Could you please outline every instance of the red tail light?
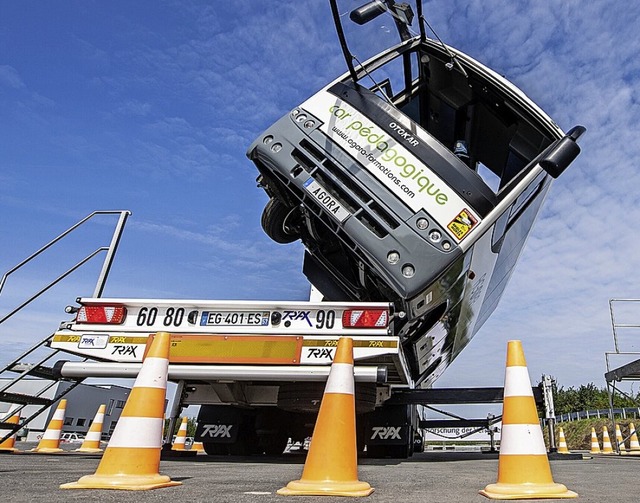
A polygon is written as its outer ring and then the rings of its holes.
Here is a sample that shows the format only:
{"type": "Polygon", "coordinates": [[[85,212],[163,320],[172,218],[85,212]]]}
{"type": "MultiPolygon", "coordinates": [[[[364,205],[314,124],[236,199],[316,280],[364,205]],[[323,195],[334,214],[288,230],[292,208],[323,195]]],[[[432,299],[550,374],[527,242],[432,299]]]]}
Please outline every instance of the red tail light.
{"type": "Polygon", "coordinates": [[[358,310],[345,310],[342,319],[343,328],[384,328],[388,326],[389,320],[389,311],[384,309],[358,310]]]}
{"type": "Polygon", "coordinates": [[[126,309],[124,306],[114,305],[94,305],[90,306],[82,306],[78,311],[76,318],[76,323],[99,324],[121,324],[124,322],[126,315],[126,309]]]}

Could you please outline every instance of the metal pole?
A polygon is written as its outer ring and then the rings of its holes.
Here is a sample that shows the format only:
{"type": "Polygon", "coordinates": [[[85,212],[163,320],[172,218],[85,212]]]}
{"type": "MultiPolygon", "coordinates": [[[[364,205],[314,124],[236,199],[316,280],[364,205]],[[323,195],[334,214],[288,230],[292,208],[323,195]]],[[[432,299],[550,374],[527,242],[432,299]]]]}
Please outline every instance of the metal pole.
{"type": "Polygon", "coordinates": [[[493,453],[498,451],[497,450],[495,444],[495,435],[496,429],[491,423],[491,421],[496,417],[492,414],[488,414],[487,418],[489,425],[488,431],[490,438],[490,447],[489,452],[493,453]]]}
{"type": "Polygon", "coordinates": [[[553,453],[557,452],[557,448],[555,434],[555,413],[553,397],[553,385],[554,381],[552,377],[547,375],[543,375],[542,378],[545,413],[549,434],[549,452],[553,453]]]}
{"type": "MultiPolygon", "coordinates": [[[[610,416],[609,416],[611,423],[611,431],[613,436],[615,436],[615,420],[614,405],[614,401],[615,385],[612,385],[610,381],[607,381],[607,386],[609,398],[609,412],[610,416]]],[[[617,441],[617,435],[615,444],[618,452],[620,452],[619,447],[617,441]]]]}
{"type": "Polygon", "coordinates": [[[125,225],[128,217],[132,212],[125,210],[120,212],[120,216],[110,243],[96,286],[93,296],[95,298],[101,297],[105,286],[106,281],[114,259],[122,234],[125,225]]]}
{"type": "Polygon", "coordinates": [[[164,441],[163,449],[170,450],[172,445],[173,432],[178,418],[182,409],[182,397],[185,383],[184,379],[177,382],[177,387],[174,396],[172,407],[168,415],[169,422],[164,441]]]}
{"type": "Polygon", "coordinates": [[[339,11],[337,5],[336,0],[330,0],[330,6],[340,45],[352,79],[354,83],[357,82],[357,75],[353,63],[353,57],[348,48],[340,17],[339,11]]]}

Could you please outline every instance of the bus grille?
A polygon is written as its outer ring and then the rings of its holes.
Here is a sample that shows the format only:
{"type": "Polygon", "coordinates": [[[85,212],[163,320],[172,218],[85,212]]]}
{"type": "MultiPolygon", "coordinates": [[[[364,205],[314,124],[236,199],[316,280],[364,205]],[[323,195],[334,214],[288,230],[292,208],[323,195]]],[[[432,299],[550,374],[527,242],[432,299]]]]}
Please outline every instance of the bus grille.
{"type": "Polygon", "coordinates": [[[342,203],[344,207],[370,231],[379,238],[387,236],[390,230],[398,228],[400,224],[394,217],[364,191],[345,170],[329,159],[307,140],[302,140],[299,148],[293,149],[292,156],[299,166],[316,180],[334,197],[342,203]]]}

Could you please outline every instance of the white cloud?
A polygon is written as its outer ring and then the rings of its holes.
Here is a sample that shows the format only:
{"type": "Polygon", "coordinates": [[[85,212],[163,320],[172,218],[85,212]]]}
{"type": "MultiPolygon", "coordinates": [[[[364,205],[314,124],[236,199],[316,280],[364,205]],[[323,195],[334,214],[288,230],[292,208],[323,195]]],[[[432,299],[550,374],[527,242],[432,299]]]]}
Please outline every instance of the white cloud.
{"type": "Polygon", "coordinates": [[[640,121],[638,91],[640,41],[632,20],[638,17],[640,7],[611,1],[589,2],[496,2],[428,2],[425,11],[444,39],[513,79],[520,87],[565,128],[584,123],[588,130],[580,141],[582,153],[574,164],[554,183],[503,300],[493,316],[453,367],[453,377],[445,375],[445,382],[458,376],[465,365],[479,372],[479,366],[493,365],[498,370],[504,365],[505,342],[510,338],[523,338],[532,377],[543,372],[556,375],[564,386],[594,381],[601,387],[604,383],[604,352],[614,348],[607,299],[622,295],[638,297],[634,272],[640,265],[640,259],[633,251],[640,243],[637,224],[632,216],[639,202],[637,160],[640,156],[640,121]]]}
{"type": "Polygon", "coordinates": [[[0,85],[5,86],[15,89],[25,88],[25,86],[17,70],[11,66],[7,65],[0,65],[0,85]]]}
{"type": "MultiPolygon", "coordinates": [[[[135,205],[129,245],[117,259],[113,293],[222,296],[303,298],[306,284],[300,273],[301,247],[270,244],[258,228],[263,194],[252,186],[256,173],[244,154],[249,143],[266,127],[345,69],[326,2],[175,2],[157,13],[173,12],[172,19],[121,12],[117,18],[105,16],[106,36],[74,35],[82,61],[72,79],[58,81],[39,67],[47,92],[60,85],[66,95],[86,98],[78,107],[45,99],[58,93],[30,93],[29,68],[13,64],[0,66],[0,83],[7,91],[12,133],[30,140],[5,161],[11,168],[11,193],[0,187],[0,205],[14,217],[18,233],[21,213],[38,212],[46,219],[84,213],[95,204],[135,205]],[[51,166],[48,192],[34,192],[30,184],[42,166],[51,166]],[[146,248],[164,240],[167,250],[152,255],[146,248]]],[[[503,376],[505,342],[510,338],[523,338],[532,377],[544,372],[555,375],[564,386],[594,381],[601,386],[605,351],[613,347],[607,299],[639,296],[635,272],[640,266],[637,208],[640,201],[640,141],[640,37],[636,36],[639,2],[556,0],[542,1],[425,1],[425,14],[444,40],[513,80],[565,129],[581,123],[589,129],[579,142],[583,151],[574,164],[554,183],[500,307],[441,382],[469,385],[481,374],[487,385],[496,385],[503,376]]]]}

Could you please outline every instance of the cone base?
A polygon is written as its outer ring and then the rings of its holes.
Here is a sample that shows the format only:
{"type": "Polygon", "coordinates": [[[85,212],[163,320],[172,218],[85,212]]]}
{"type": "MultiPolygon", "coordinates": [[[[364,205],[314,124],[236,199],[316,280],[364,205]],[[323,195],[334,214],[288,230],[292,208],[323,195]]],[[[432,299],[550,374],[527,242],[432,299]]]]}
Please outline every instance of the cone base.
{"type": "Polygon", "coordinates": [[[59,448],[34,448],[29,451],[29,452],[40,453],[49,454],[53,454],[65,452],[63,449],[59,448]]]}
{"type": "Polygon", "coordinates": [[[532,484],[528,483],[522,484],[518,484],[497,483],[488,485],[483,490],[479,491],[480,494],[491,499],[509,500],[520,499],[566,499],[578,497],[578,494],[569,490],[562,484],[555,483],[543,484],[532,484]]]}
{"type": "Polygon", "coordinates": [[[82,477],[76,482],[59,485],[61,489],[104,489],[127,490],[145,490],[182,485],[182,482],[173,481],[167,476],[158,474],[154,475],[99,475],[95,474],[82,477]]]}
{"type": "Polygon", "coordinates": [[[87,453],[99,453],[103,452],[103,449],[99,448],[81,448],[83,447],[76,449],[75,448],[74,452],[87,453]]]}
{"type": "Polygon", "coordinates": [[[18,449],[16,448],[0,448],[0,453],[5,453],[18,452],[18,449]]]}
{"type": "Polygon", "coordinates": [[[284,495],[314,495],[321,496],[326,495],[341,496],[362,497],[370,495],[374,490],[368,483],[359,481],[346,482],[328,481],[313,481],[295,480],[287,484],[287,486],[277,490],[277,494],[284,495]]]}

